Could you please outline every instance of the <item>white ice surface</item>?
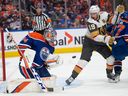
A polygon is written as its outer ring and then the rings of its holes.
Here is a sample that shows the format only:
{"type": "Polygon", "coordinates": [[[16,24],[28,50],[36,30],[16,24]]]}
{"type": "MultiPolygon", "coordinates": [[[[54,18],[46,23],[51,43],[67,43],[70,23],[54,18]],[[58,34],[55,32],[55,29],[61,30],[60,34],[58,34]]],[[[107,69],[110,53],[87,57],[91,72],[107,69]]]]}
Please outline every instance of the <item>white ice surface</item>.
{"type": "MultiPolygon", "coordinates": [[[[104,58],[100,55],[98,53],[94,52],[90,62],[89,63],[80,74],[76,79],[71,85],[70,87],[66,86],[64,91],[51,93],[24,93],[10,94],[6,94],[0,93],[0,96],[128,96],[128,58],[125,58],[127,59],[123,61],[123,71],[121,77],[121,81],[118,83],[108,83],[106,76],[106,70],[105,72],[106,66],[106,62],[104,58]]],[[[68,54],[61,54],[59,55],[63,58],[64,62],[62,66],[57,66],[59,67],[50,70],[51,73],[57,75],[58,79],[57,80],[57,85],[63,86],[65,85],[65,81],[71,74],[72,70],[79,59],[80,55],[80,53],[72,53],[68,54]],[[76,56],[77,57],[73,59],[72,56],[76,56]]],[[[8,81],[17,79],[18,78],[23,78],[20,74],[18,68],[18,62],[19,58],[8,58],[7,60],[6,58],[7,72],[7,79],[8,81]]]]}

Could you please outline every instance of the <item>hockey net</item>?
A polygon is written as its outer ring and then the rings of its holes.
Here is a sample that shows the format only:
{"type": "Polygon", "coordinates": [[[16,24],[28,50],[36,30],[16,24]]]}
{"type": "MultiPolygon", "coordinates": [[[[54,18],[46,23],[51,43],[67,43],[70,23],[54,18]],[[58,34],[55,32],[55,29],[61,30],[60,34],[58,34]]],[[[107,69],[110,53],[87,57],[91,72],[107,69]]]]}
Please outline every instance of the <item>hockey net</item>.
{"type": "Polygon", "coordinates": [[[4,37],[3,30],[0,26],[0,81],[5,81],[6,79],[6,75],[5,72],[6,74],[5,69],[5,58],[4,45],[4,37]]]}

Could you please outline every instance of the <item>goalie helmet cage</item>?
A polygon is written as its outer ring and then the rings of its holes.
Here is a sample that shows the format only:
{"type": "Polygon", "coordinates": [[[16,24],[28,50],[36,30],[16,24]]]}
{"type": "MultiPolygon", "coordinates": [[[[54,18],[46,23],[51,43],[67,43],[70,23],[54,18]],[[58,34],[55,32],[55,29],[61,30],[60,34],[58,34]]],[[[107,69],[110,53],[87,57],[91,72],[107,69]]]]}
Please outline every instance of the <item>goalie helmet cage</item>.
{"type": "Polygon", "coordinates": [[[5,81],[6,79],[6,73],[5,60],[5,54],[4,41],[4,35],[3,28],[0,27],[0,81],[5,81]]]}

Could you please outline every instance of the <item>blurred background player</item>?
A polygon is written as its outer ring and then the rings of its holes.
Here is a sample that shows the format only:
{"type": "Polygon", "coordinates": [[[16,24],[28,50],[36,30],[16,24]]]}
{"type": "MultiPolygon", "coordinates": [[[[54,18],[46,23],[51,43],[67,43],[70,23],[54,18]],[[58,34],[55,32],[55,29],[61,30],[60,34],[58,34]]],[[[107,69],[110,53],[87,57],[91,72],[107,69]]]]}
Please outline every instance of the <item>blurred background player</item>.
{"type": "MultiPolygon", "coordinates": [[[[32,64],[32,67],[35,68],[36,72],[38,73],[41,78],[44,77],[50,77],[51,75],[47,69],[47,60],[49,56],[49,55],[53,54],[54,50],[55,50],[54,46],[54,42],[56,39],[56,35],[57,35],[56,31],[52,29],[46,28],[44,31],[44,35],[41,34],[37,32],[34,32],[30,33],[26,36],[25,36],[23,40],[22,39],[19,45],[20,50],[24,53],[24,51],[28,48],[35,51],[36,52],[35,57],[32,64]]],[[[31,78],[35,78],[34,77],[32,73],[30,68],[26,68],[25,66],[21,65],[22,63],[22,59],[23,59],[21,56],[19,66],[21,74],[27,79],[31,78]]],[[[55,58],[58,59],[55,55],[54,60],[55,58]]]]}
{"type": "Polygon", "coordinates": [[[92,52],[95,51],[96,51],[102,55],[106,60],[107,61],[106,66],[106,70],[107,76],[109,79],[113,79],[113,75],[112,72],[113,68],[114,58],[111,54],[112,54],[110,48],[106,45],[112,45],[112,44],[114,40],[114,38],[110,36],[108,36],[105,28],[106,25],[109,20],[110,17],[108,13],[106,12],[100,12],[100,8],[96,5],[92,5],[89,10],[89,18],[87,22],[88,30],[88,34],[85,35],[85,37],[84,41],[81,55],[80,59],[75,67],[72,72],[71,76],[66,80],[67,85],[70,85],[71,83],[79,74],[88,63],[89,62],[92,55],[92,52]]]}
{"type": "Polygon", "coordinates": [[[48,16],[47,14],[43,13],[42,9],[43,10],[44,9],[38,8],[37,7],[35,14],[32,19],[33,31],[37,32],[41,34],[45,33],[44,32],[44,29],[49,28],[53,27],[51,25],[51,20],[48,16]]]}

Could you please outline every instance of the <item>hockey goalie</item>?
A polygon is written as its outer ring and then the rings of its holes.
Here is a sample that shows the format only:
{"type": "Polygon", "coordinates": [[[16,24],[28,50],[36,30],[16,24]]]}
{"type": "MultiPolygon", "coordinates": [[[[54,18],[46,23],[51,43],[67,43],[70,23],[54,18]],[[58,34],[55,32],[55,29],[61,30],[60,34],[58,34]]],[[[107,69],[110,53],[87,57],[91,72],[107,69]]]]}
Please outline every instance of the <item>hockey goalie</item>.
{"type": "Polygon", "coordinates": [[[7,84],[7,92],[10,93],[27,92],[42,92],[42,89],[45,89],[46,87],[47,91],[53,91],[57,90],[56,83],[55,84],[56,78],[56,76],[55,75],[51,75],[49,71],[48,72],[48,68],[52,68],[62,64],[62,60],[59,55],[54,55],[53,53],[55,49],[54,46],[54,42],[56,39],[57,34],[55,30],[48,28],[44,30],[44,34],[42,35],[41,33],[35,32],[27,33],[29,34],[22,39],[24,40],[21,40],[18,46],[18,50],[21,56],[20,58],[19,67],[20,72],[23,76],[26,79],[20,79],[12,81],[7,84]],[[43,81],[43,85],[42,83],[43,81]]]}

